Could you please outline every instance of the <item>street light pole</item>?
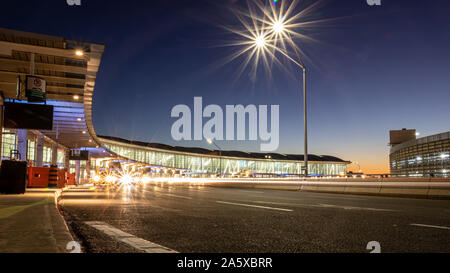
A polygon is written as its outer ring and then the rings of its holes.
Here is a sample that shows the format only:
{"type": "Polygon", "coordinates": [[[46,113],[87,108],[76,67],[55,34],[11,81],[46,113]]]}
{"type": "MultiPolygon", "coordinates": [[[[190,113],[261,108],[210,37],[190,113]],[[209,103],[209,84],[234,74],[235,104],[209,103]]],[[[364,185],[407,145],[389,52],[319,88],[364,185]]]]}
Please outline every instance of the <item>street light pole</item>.
{"type": "Polygon", "coordinates": [[[351,162],[353,163],[357,165],[358,165],[358,172],[361,173],[362,171],[362,170],[360,166],[359,162],[351,162]]]}
{"type": "MultiPolygon", "coordinates": [[[[308,135],[307,128],[308,130],[307,117],[307,99],[306,78],[306,68],[304,64],[296,46],[294,46],[294,49],[297,56],[299,62],[299,66],[300,66],[303,72],[303,103],[304,125],[304,159],[305,177],[309,176],[308,175],[308,135]]],[[[288,31],[289,38],[292,42],[293,41],[291,36],[289,32],[288,31]]]]}
{"type": "MultiPolygon", "coordinates": [[[[304,126],[304,163],[305,177],[309,176],[308,175],[308,134],[307,111],[307,98],[306,77],[306,66],[305,66],[299,53],[297,48],[294,45],[294,48],[298,61],[297,61],[290,57],[287,53],[282,50],[279,49],[275,46],[271,46],[273,49],[279,52],[293,62],[302,69],[303,74],[303,104],[304,126]]],[[[290,40],[292,40],[291,35],[287,33],[289,37],[290,40]]]]}
{"type": "MultiPolygon", "coordinates": [[[[255,29],[251,30],[247,25],[246,28],[250,31],[251,35],[244,35],[239,32],[235,32],[250,40],[241,44],[250,44],[250,46],[243,50],[238,56],[248,51],[251,52],[248,61],[256,54],[256,57],[269,55],[274,56],[275,51],[279,52],[302,69],[303,83],[303,104],[304,126],[304,174],[307,178],[309,174],[308,157],[308,133],[307,110],[307,99],[306,76],[306,68],[302,60],[299,50],[291,36],[291,33],[299,34],[291,31],[289,28],[299,26],[291,21],[301,14],[298,14],[290,18],[286,18],[292,10],[291,10],[294,6],[293,4],[283,16],[283,9],[282,7],[279,15],[273,8],[272,11],[272,16],[268,15],[266,11],[262,12],[270,18],[268,20],[253,18],[253,23],[255,29]],[[277,41],[278,39],[282,40],[286,38],[289,39],[288,43],[294,48],[297,59],[292,58],[286,50],[285,44],[283,42],[283,49],[279,49],[277,46],[277,41]],[[261,30],[258,28],[258,20],[263,22],[261,30]],[[265,24],[267,24],[269,30],[268,34],[263,31],[266,29],[265,24]],[[267,49],[269,48],[273,49],[273,52],[267,49]]],[[[253,17],[251,13],[249,17],[253,17]]]]}
{"type": "Polygon", "coordinates": [[[308,175],[308,142],[307,123],[307,102],[306,83],[306,69],[303,65],[303,94],[304,122],[304,155],[305,173],[305,177],[309,176],[308,175]]]}

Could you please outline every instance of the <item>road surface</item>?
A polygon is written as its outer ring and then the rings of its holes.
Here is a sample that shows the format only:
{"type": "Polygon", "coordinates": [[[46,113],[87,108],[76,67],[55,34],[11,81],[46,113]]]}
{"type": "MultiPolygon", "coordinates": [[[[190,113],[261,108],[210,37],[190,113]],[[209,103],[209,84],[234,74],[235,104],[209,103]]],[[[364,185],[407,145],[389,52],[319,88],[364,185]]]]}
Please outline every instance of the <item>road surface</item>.
{"type": "Polygon", "coordinates": [[[139,243],[152,244],[171,250],[184,253],[314,253],[357,252],[368,253],[367,247],[368,243],[374,241],[379,243],[382,252],[450,252],[450,201],[363,196],[290,191],[240,189],[208,187],[196,185],[184,186],[162,183],[158,185],[151,184],[135,186],[124,186],[116,190],[75,188],[64,192],[60,204],[77,239],[81,241],[85,251],[98,253],[131,252],[142,252],[139,243]],[[131,243],[121,240],[123,232],[132,238],[131,243]]]}

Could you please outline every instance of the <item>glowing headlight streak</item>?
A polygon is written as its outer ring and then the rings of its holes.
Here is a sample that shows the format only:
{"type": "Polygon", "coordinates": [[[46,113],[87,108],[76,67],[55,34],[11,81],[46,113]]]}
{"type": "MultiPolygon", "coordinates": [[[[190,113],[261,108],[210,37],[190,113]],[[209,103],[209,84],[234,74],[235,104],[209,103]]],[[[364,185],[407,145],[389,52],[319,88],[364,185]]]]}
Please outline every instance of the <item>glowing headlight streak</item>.
{"type": "Polygon", "coordinates": [[[119,180],[122,184],[129,185],[134,181],[132,176],[128,174],[126,174],[122,176],[119,180]]]}
{"type": "Polygon", "coordinates": [[[142,176],[141,182],[145,184],[149,183],[151,181],[150,177],[146,176],[144,176],[143,178],[142,176]]]}
{"type": "Polygon", "coordinates": [[[116,177],[112,175],[108,175],[107,177],[106,175],[105,181],[109,183],[113,183],[117,181],[117,178],[116,177]]]}

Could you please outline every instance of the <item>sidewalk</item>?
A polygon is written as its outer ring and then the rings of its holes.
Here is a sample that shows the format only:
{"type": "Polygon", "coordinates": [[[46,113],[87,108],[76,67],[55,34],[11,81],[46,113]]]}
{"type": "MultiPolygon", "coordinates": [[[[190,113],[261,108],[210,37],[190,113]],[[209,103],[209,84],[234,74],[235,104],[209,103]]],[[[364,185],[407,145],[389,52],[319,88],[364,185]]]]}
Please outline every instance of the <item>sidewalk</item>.
{"type": "Polygon", "coordinates": [[[0,253],[66,253],[70,252],[66,248],[67,243],[73,240],[71,235],[63,218],[59,213],[55,204],[55,193],[59,190],[55,189],[27,189],[26,195],[0,195],[0,253]]]}

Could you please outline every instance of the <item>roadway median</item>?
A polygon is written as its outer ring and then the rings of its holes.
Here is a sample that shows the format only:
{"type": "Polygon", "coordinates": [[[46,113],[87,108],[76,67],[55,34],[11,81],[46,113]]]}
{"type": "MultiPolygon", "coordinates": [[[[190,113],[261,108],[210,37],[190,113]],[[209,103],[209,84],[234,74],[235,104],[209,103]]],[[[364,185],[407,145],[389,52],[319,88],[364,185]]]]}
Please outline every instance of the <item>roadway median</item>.
{"type": "Polygon", "coordinates": [[[379,196],[402,197],[429,199],[441,199],[450,200],[450,183],[449,179],[440,181],[432,180],[432,182],[428,179],[403,181],[396,179],[392,181],[388,181],[388,179],[377,179],[361,180],[343,178],[334,180],[328,179],[299,180],[291,179],[256,179],[248,178],[226,179],[196,179],[185,178],[181,179],[158,179],[149,183],[161,183],[168,182],[172,184],[189,186],[192,185],[199,185],[212,187],[235,188],[258,189],[283,190],[313,192],[318,192],[344,194],[367,195],[379,196]]]}

